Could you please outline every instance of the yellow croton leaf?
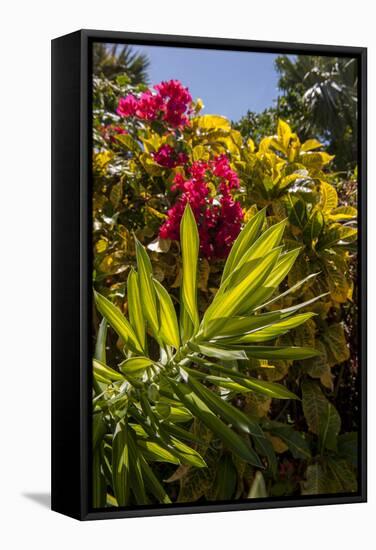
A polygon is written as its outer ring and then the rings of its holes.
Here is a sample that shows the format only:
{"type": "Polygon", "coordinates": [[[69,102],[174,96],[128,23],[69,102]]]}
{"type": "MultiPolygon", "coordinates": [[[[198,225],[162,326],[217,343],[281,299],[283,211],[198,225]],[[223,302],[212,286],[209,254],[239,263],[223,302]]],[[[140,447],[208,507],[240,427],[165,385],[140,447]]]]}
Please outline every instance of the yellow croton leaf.
{"type": "Polygon", "coordinates": [[[338,204],[338,196],[336,191],[334,187],[328,183],[324,181],[320,181],[320,191],[321,199],[320,201],[322,209],[324,213],[328,213],[333,209],[337,208],[338,204]]]}
{"type": "Polygon", "coordinates": [[[290,140],[293,135],[290,126],[286,122],[281,119],[278,120],[277,132],[278,140],[279,142],[282,146],[285,151],[287,151],[290,141],[290,140]]]}
{"type": "Polygon", "coordinates": [[[303,152],[306,152],[322,147],[322,145],[318,140],[314,139],[309,139],[303,143],[301,147],[301,151],[303,152]]]}
{"type": "Polygon", "coordinates": [[[101,240],[97,241],[96,246],[95,244],[96,251],[98,254],[102,253],[107,249],[108,245],[108,241],[104,239],[99,239],[101,240]]]}
{"type": "Polygon", "coordinates": [[[105,172],[109,163],[110,163],[114,156],[114,154],[109,150],[107,150],[94,154],[93,159],[94,170],[101,172],[105,172]]]}
{"type": "Polygon", "coordinates": [[[334,155],[330,155],[325,152],[302,152],[300,155],[300,162],[308,168],[312,169],[321,170],[324,166],[328,164],[334,159],[334,155]]]}
{"type": "Polygon", "coordinates": [[[192,124],[194,128],[205,130],[216,130],[220,129],[231,131],[231,126],[230,122],[226,117],[218,115],[206,114],[208,115],[204,115],[196,117],[192,120],[192,124]]]}

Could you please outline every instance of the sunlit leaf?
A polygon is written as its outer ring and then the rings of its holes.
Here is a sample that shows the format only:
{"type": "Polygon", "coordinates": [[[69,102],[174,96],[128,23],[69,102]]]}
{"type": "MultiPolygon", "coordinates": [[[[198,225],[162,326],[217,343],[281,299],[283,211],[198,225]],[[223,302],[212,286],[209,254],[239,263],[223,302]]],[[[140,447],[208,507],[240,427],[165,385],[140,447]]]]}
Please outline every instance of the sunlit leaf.
{"type": "Polygon", "coordinates": [[[104,316],[100,323],[95,347],[94,358],[102,362],[102,363],[106,363],[106,348],[107,326],[107,321],[104,316]]]}
{"type": "Polygon", "coordinates": [[[159,334],[163,342],[178,349],[180,345],[180,341],[179,328],[175,309],[171,297],[167,291],[158,281],[154,279],[154,283],[159,302],[160,326],[159,334]]]}
{"type": "Polygon", "coordinates": [[[195,219],[189,203],[187,203],[181,223],[180,230],[180,235],[182,254],[183,271],[182,288],[182,296],[183,304],[190,318],[195,330],[198,328],[199,320],[197,306],[197,270],[199,243],[199,239],[197,227],[195,219]]]}
{"type": "Polygon", "coordinates": [[[156,294],[152,278],[152,268],[150,260],[144,248],[136,238],[136,250],[139,284],[142,307],[144,315],[152,330],[155,335],[159,333],[159,324],[156,294]]]}
{"type": "MultiPolygon", "coordinates": [[[[259,259],[257,263],[249,273],[234,287],[230,286],[227,292],[220,296],[216,296],[213,302],[204,315],[203,323],[205,327],[209,320],[226,316],[229,317],[237,314],[245,300],[250,296],[267,277],[270,271],[276,263],[280,253],[278,249],[267,253],[264,257],[259,259]]],[[[207,333],[204,328],[204,333],[207,333]]]]}
{"type": "Polygon", "coordinates": [[[120,370],[126,374],[136,375],[141,373],[148,367],[154,364],[150,358],[142,356],[137,357],[132,357],[123,361],[119,366],[120,370]]]}
{"type": "Polygon", "coordinates": [[[276,338],[301,325],[314,316],[314,313],[303,313],[290,317],[289,319],[283,320],[261,328],[251,331],[244,335],[242,335],[237,338],[232,338],[225,340],[221,340],[222,343],[229,343],[227,344],[235,343],[239,344],[244,343],[246,344],[253,343],[265,342],[276,338]]]}
{"type": "Polygon", "coordinates": [[[96,292],[94,292],[95,301],[98,309],[112,327],[123,340],[125,344],[128,344],[135,352],[141,352],[142,348],[135,333],[127,319],[115,305],[102,295],[96,292]]]}
{"type": "Polygon", "coordinates": [[[94,376],[99,375],[102,379],[110,381],[115,381],[117,380],[124,381],[124,378],[121,373],[120,373],[109,367],[100,361],[95,359],[93,361],[94,376]]]}
{"type": "Polygon", "coordinates": [[[229,274],[231,274],[233,270],[237,268],[240,260],[255,241],[259,235],[262,226],[265,220],[265,208],[252,217],[245,226],[233,244],[225,265],[222,276],[221,283],[226,280],[229,274]]]}
{"type": "Polygon", "coordinates": [[[120,421],[116,426],[113,438],[112,449],[112,469],[113,485],[117,501],[119,506],[126,506],[128,502],[130,490],[130,461],[127,437],[127,427],[125,421],[120,421]]]}
{"type": "Polygon", "coordinates": [[[143,349],[145,348],[145,326],[144,315],[142,310],[138,274],[132,269],[128,275],[127,284],[128,311],[131,324],[143,349]]]}
{"type": "Polygon", "coordinates": [[[256,472],[255,477],[248,494],[248,498],[252,499],[255,498],[264,498],[268,496],[265,483],[264,478],[261,472],[256,472]]]}
{"type": "Polygon", "coordinates": [[[137,141],[132,138],[129,134],[119,134],[115,136],[116,142],[125,149],[131,151],[135,153],[137,153],[141,152],[141,148],[137,141]]]}

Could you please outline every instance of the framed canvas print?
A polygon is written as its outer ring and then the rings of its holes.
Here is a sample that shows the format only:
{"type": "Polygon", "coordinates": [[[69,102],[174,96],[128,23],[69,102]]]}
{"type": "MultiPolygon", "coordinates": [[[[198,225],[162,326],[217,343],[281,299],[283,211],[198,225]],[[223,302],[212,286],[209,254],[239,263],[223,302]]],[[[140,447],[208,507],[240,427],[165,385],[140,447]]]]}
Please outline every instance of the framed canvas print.
{"type": "Polygon", "coordinates": [[[363,48],[153,35],[85,30],[52,40],[52,509],[79,519],[94,519],[325,504],[365,502],[366,494],[366,52],[363,48]]]}

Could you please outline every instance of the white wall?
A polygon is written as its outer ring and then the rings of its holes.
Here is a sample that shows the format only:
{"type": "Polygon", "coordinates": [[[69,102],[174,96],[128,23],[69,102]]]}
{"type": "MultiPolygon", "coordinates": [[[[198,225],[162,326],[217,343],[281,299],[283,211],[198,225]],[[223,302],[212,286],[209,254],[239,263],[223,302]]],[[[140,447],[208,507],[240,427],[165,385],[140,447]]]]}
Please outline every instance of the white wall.
{"type": "Polygon", "coordinates": [[[369,504],[200,515],[98,522],[82,524],[53,513],[24,494],[44,495],[49,491],[50,467],[49,415],[50,361],[50,39],[80,28],[91,28],[299,42],[369,46],[369,120],[370,124],[369,161],[370,243],[375,242],[375,110],[375,29],[370,0],[317,0],[221,1],[105,0],[48,2],[11,0],[2,4],[0,79],[1,200],[0,205],[1,240],[0,251],[1,257],[0,332],[2,339],[0,366],[1,465],[0,476],[1,538],[8,537],[3,548],[12,549],[30,545],[42,549],[98,548],[178,549],[271,548],[308,550],[324,548],[353,549],[361,538],[373,540],[375,531],[375,388],[375,356],[372,345],[375,298],[375,256],[370,252],[370,330],[369,393],[370,445],[369,504]]]}

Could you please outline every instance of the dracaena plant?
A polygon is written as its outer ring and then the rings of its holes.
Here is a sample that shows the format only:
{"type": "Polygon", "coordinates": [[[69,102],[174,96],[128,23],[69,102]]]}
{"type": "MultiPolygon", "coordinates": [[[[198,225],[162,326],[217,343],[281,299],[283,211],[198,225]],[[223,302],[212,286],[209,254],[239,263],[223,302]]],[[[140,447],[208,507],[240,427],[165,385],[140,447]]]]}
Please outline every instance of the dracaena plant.
{"type": "Polygon", "coordinates": [[[304,284],[304,279],[278,295],[280,283],[285,279],[299,253],[298,249],[287,251],[280,245],[286,222],[282,221],[263,232],[265,209],[259,212],[250,219],[236,240],[227,259],[218,292],[201,318],[197,306],[197,270],[199,247],[198,229],[192,211],[187,203],[180,226],[181,248],[183,272],[180,293],[179,317],[169,292],[154,278],[148,254],[140,242],[136,241],[137,270],[130,272],[127,282],[127,318],[110,300],[95,292],[95,303],[103,318],[99,328],[94,361],[93,437],[94,453],[93,493],[95,506],[142,504],[153,502],[169,503],[171,499],[156,473],[155,463],[161,462],[198,468],[207,468],[205,458],[198,451],[200,439],[190,428],[192,421],[199,421],[212,433],[215,440],[223,449],[256,468],[262,470],[275,462],[274,449],[257,421],[232,404],[234,395],[256,392],[277,399],[297,399],[285,385],[268,382],[250,374],[249,365],[276,360],[301,360],[318,355],[313,348],[274,345],[273,340],[302,324],[314,314],[302,311],[318,297],[285,309],[278,309],[278,300],[304,284]],[[124,360],[115,366],[106,365],[106,344],[107,324],[115,331],[122,341],[124,360]]]}

